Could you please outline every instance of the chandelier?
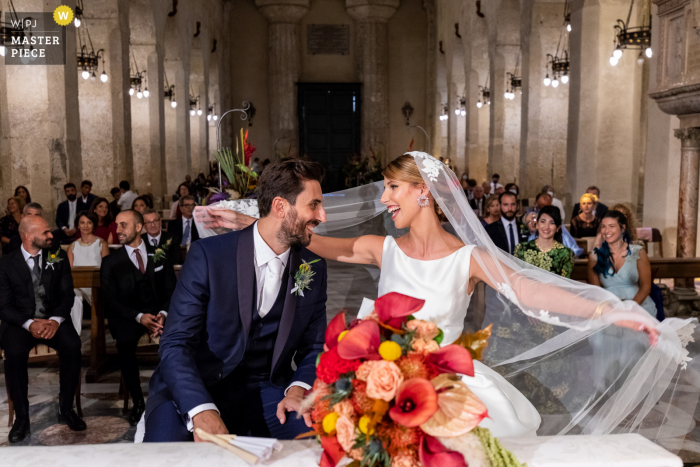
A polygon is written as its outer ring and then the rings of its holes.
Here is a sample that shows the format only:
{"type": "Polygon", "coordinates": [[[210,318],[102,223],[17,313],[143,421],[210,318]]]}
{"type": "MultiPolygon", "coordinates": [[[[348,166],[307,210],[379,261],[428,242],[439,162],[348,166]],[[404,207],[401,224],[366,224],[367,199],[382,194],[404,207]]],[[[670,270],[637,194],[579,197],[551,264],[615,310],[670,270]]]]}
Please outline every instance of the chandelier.
{"type": "Polygon", "coordinates": [[[506,91],[504,94],[505,99],[514,100],[515,96],[515,91],[522,88],[522,79],[519,74],[519,70],[520,52],[517,59],[515,69],[513,73],[507,72],[508,79],[506,91]]]}
{"type": "Polygon", "coordinates": [[[143,97],[149,97],[149,92],[146,85],[142,92],[141,87],[146,79],[146,70],[139,71],[138,67],[133,50],[132,48],[132,56],[135,72],[132,73],[131,66],[130,67],[130,84],[129,95],[132,96],[135,94],[139,100],[143,97]]]}
{"type": "Polygon", "coordinates": [[[559,40],[556,51],[554,55],[546,54],[547,59],[546,70],[546,75],[543,81],[544,86],[548,86],[551,84],[553,88],[558,87],[560,83],[567,84],[569,80],[570,63],[569,60],[569,32],[571,31],[570,16],[571,16],[569,0],[566,0],[565,5],[564,18],[564,22],[560,32],[559,40]],[[548,75],[551,70],[552,78],[548,75]]]}
{"type": "Polygon", "coordinates": [[[485,104],[490,105],[490,90],[488,86],[489,78],[489,73],[487,76],[484,86],[479,85],[479,89],[480,97],[476,104],[477,108],[481,108],[485,104]]]}
{"type": "Polygon", "coordinates": [[[85,80],[90,79],[94,82],[96,79],[95,71],[98,71],[99,60],[102,61],[103,70],[100,79],[104,84],[109,80],[105,70],[104,49],[100,49],[95,53],[88,27],[87,22],[83,16],[83,10],[81,7],[81,13],[82,21],[78,21],[78,26],[84,22],[85,28],[78,27],[77,34],[80,51],[77,56],[77,67],[82,70],[81,75],[85,80]]]}
{"type": "Polygon", "coordinates": [[[0,56],[5,56],[6,54],[7,46],[11,44],[13,38],[21,39],[24,35],[24,30],[23,23],[19,18],[15,10],[12,0],[10,0],[9,3],[10,23],[5,23],[1,21],[2,17],[2,11],[0,11],[0,56]],[[20,25],[19,27],[14,26],[11,24],[20,25]]]}
{"type": "Polygon", "coordinates": [[[637,60],[638,65],[644,65],[644,55],[648,58],[652,58],[651,39],[651,12],[649,6],[648,0],[644,0],[642,12],[642,26],[630,27],[630,20],[634,4],[634,0],[632,0],[626,21],[618,19],[614,27],[615,32],[614,45],[614,51],[609,61],[612,66],[616,66],[622,56],[623,49],[636,49],[640,50],[637,60]]]}
{"type": "Polygon", "coordinates": [[[441,121],[447,121],[449,117],[448,112],[448,108],[447,104],[443,104],[442,112],[438,119],[441,121]]]}

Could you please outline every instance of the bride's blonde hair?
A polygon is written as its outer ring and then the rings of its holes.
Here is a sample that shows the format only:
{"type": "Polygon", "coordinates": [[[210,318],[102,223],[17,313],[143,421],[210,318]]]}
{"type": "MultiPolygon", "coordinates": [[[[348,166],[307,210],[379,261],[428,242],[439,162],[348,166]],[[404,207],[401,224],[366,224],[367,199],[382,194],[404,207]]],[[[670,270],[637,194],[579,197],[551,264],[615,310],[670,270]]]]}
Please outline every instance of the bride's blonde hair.
{"type": "MultiPolygon", "coordinates": [[[[420,173],[416,163],[414,157],[408,154],[404,154],[391,162],[383,169],[382,174],[385,178],[410,183],[417,186],[425,183],[420,173]]],[[[436,202],[432,199],[433,206],[438,217],[441,222],[447,222],[448,220],[441,209],[436,202]]]]}

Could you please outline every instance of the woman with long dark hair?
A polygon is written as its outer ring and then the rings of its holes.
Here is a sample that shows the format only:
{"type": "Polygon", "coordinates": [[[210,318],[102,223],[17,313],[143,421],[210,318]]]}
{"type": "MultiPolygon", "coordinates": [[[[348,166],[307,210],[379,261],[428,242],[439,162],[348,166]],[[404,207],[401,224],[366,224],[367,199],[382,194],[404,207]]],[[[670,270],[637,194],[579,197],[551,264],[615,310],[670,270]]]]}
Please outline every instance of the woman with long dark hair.
{"type": "Polygon", "coordinates": [[[95,225],[94,235],[106,241],[108,245],[111,244],[118,244],[116,228],[108,200],[106,198],[98,197],[93,202],[89,210],[89,213],[94,214],[97,221],[95,225]]]}
{"type": "Polygon", "coordinates": [[[611,292],[623,301],[632,300],[638,304],[650,314],[655,317],[657,313],[656,307],[650,296],[652,281],[650,262],[647,254],[643,247],[633,244],[629,230],[629,223],[625,215],[615,210],[610,210],[603,215],[600,230],[603,242],[600,248],[596,248],[589,256],[588,267],[588,282],[602,287],[611,292]]]}
{"type": "Polygon", "coordinates": [[[562,222],[559,209],[553,206],[545,206],[539,211],[536,221],[536,238],[526,243],[517,244],[514,255],[519,259],[545,270],[570,279],[574,267],[575,256],[572,250],[563,245],[562,232],[561,228],[562,222]]]}
{"type": "Polygon", "coordinates": [[[31,203],[31,198],[30,194],[28,190],[25,186],[17,186],[15,190],[14,195],[15,197],[19,197],[23,199],[25,205],[31,203]]]}

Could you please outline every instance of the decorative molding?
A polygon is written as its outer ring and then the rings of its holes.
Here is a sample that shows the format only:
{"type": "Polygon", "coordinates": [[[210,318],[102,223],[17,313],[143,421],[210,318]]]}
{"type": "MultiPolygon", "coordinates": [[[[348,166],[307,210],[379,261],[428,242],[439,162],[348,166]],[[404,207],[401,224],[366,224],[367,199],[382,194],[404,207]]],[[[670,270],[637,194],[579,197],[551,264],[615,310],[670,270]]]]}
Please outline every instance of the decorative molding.
{"type": "Polygon", "coordinates": [[[696,148],[700,147],[700,128],[683,128],[679,129],[674,129],[674,136],[679,139],[680,139],[683,147],[692,147],[696,148]]]}
{"type": "Polygon", "coordinates": [[[670,89],[649,93],[649,97],[656,99],[660,99],[700,91],[700,83],[695,83],[688,85],[675,87],[670,89]]]}
{"type": "Polygon", "coordinates": [[[689,3],[689,0],[657,0],[653,1],[658,5],[658,14],[663,15],[668,13],[676,9],[682,8],[687,3],[689,3]]]}

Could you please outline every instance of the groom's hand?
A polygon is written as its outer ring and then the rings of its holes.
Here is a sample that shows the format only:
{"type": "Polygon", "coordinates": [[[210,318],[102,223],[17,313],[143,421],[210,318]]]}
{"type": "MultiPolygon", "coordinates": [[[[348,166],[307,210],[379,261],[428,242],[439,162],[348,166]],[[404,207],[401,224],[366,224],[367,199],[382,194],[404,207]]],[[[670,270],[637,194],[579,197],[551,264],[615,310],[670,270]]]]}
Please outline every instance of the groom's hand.
{"type": "Polygon", "coordinates": [[[193,426],[194,442],[202,442],[202,440],[196,433],[196,429],[199,428],[210,434],[227,434],[229,433],[217,410],[206,410],[199,413],[192,418],[193,426]]]}
{"type": "Polygon", "coordinates": [[[155,335],[156,334],[163,329],[163,326],[159,323],[157,318],[153,315],[148,313],[143,313],[140,321],[142,325],[146,327],[151,335],[155,335]]]}
{"type": "MultiPolygon", "coordinates": [[[[293,386],[288,390],[287,395],[278,405],[277,410],[277,416],[281,424],[286,423],[286,412],[295,412],[299,413],[300,411],[304,395],[304,389],[299,386],[293,386]]],[[[312,424],[310,413],[307,412],[302,414],[307,426],[311,428],[312,424]]]]}

